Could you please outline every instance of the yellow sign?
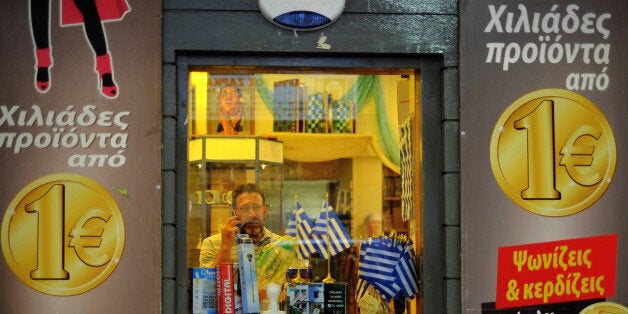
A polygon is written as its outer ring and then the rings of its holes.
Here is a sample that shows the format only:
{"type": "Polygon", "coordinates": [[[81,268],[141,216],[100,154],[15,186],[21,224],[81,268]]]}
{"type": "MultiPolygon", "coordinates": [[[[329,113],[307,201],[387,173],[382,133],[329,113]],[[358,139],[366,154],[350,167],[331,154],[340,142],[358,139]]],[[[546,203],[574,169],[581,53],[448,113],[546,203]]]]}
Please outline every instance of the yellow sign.
{"type": "Polygon", "coordinates": [[[12,271],[26,284],[36,290],[53,295],[73,295],[83,293],[96,287],[106,279],[117,267],[124,249],[125,233],[123,218],[117,205],[108,192],[96,182],[83,176],[71,174],[54,174],[39,179],[29,184],[15,196],[5,213],[0,232],[3,254],[12,271]]]}
{"type": "Polygon", "coordinates": [[[574,92],[558,89],[545,89],[532,92],[518,99],[508,107],[499,119],[492,134],[490,152],[492,171],[500,187],[511,200],[528,211],[545,216],[564,216],[574,214],[585,209],[595,202],[603,195],[610,183],[616,166],[616,149],[614,137],[610,126],[602,113],[591,101],[574,92]]]}

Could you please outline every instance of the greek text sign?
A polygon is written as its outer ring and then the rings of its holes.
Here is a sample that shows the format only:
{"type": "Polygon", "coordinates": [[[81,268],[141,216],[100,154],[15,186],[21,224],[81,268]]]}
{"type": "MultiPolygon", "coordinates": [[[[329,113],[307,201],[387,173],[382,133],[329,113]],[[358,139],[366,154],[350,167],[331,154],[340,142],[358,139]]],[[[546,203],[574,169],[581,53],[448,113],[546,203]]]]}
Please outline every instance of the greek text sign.
{"type": "Polygon", "coordinates": [[[592,237],[504,247],[498,248],[498,266],[496,308],[502,308],[590,299],[613,296],[615,292],[615,284],[617,249],[617,234],[592,237]]]}

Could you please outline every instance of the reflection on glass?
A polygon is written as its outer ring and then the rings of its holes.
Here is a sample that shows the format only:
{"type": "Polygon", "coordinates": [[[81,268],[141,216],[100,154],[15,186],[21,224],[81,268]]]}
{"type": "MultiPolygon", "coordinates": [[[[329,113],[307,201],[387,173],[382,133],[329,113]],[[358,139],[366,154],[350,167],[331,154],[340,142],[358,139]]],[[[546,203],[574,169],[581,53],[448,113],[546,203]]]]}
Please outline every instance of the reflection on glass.
{"type": "MultiPolygon", "coordinates": [[[[347,282],[347,295],[354,296],[357,277],[357,255],[359,243],[369,237],[394,232],[415,236],[414,223],[415,209],[402,207],[403,200],[419,205],[420,200],[403,198],[402,190],[408,179],[402,175],[402,158],[409,158],[399,151],[413,141],[403,130],[412,130],[409,120],[416,121],[417,95],[420,90],[418,73],[412,69],[388,70],[302,69],[266,68],[208,68],[190,71],[189,75],[188,150],[189,157],[188,178],[188,267],[199,267],[199,244],[204,238],[219,233],[226,221],[238,211],[258,212],[266,205],[267,213],[266,226],[274,233],[284,235],[296,210],[300,207],[312,223],[316,222],[327,200],[354,243],[352,247],[332,257],[332,267],[317,254],[307,256],[291,267],[291,277],[295,277],[297,264],[307,281],[320,281],[329,274],[338,282],[347,282]],[[258,183],[266,193],[266,204],[254,204],[235,208],[229,192],[241,183],[258,183]],[[258,142],[251,155],[246,152],[247,145],[237,140],[250,140],[258,142]],[[281,152],[277,153],[266,147],[265,142],[281,144],[281,152]]],[[[409,172],[418,178],[413,162],[410,157],[409,172]]],[[[357,301],[348,297],[350,310],[357,307],[357,301]]]]}

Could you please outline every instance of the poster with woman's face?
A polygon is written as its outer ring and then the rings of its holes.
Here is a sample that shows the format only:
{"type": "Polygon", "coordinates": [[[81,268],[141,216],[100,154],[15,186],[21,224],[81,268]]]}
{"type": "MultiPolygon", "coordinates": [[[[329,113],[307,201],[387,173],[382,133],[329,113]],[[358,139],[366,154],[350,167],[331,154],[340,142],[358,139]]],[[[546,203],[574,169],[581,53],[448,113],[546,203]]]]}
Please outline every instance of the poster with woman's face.
{"type": "Polygon", "coordinates": [[[208,121],[207,134],[232,135],[254,135],[254,82],[251,75],[235,74],[211,74],[208,76],[207,89],[207,107],[208,121]]]}

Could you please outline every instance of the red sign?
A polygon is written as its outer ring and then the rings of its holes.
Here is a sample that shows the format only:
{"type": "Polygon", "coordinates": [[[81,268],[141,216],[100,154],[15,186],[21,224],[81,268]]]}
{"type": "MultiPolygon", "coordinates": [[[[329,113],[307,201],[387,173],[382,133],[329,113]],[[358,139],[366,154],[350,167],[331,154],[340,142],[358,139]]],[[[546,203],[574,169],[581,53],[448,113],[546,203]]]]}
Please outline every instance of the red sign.
{"type": "Polygon", "coordinates": [[[504,247],[498,248],[498,263],[496,309],[590,299],[614,296],[615,292],[617,249],[618,238],[616,234],[592,237],[548,242],[504,247]]]}

